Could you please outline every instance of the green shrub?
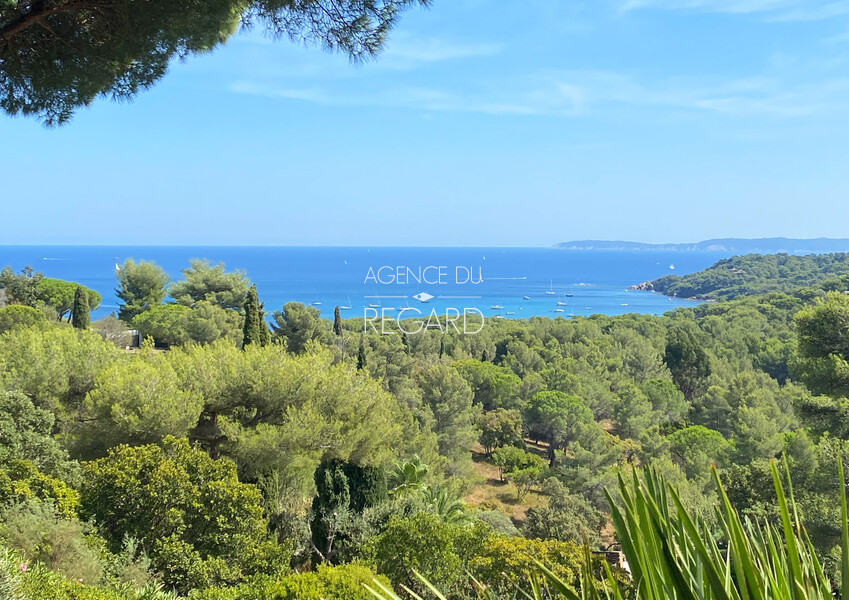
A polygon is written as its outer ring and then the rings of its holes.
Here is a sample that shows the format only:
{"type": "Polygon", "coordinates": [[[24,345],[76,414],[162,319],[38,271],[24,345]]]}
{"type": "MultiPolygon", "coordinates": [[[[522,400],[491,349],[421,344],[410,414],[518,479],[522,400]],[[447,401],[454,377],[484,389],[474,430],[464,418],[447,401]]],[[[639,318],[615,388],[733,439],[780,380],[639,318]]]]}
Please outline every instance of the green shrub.
{"type": "Polygon", "coordinates": [[[7,600],[22,600],[22,595],[20,589],[21,585],[22,573],[19,560],[13,552],[6,548],[0,547],[0,598],[7,600]]]}
{"type": "Polygon", "coordinates": [[[234,583],[257,572],[276,573],[288,559],[282,548],[270,543],[259,491],[254,486],[239,482],[234,464],[228,459],[213,460],[205,453],[190,447],[186,440],[167,437],[162,444],[136,447],[122,446],[112,449],[106,457],[86,464],[86,479],[81,488],[81,514],[95,519],[111,551],[119,553],[128,536],[139,541],[141,549],[149,555],[156,570],[163,575],[164,583],[182,592],[192,588],[234,583]]]}
{"type": "Polygon", "coordinates": [[[536,570],[537,561],[542,562],[571,587],[578,589],[580,584],[579,578],[584,555],[582,547],[578,544],[567,542],[533,540],[517,537],[493,536],[468,563],[469,572],[477,579],[486,582],[496,589],[506,592],[516,590],[515,586],[524,583],[530,574],[536,570]]]}
{"type": "Polygon", "coordinates": [[[166,592],[156,586],[148,586],[141,588],[134,588],[130,586],[114,590],[89,586],[67,579],[38,563],[26,563],[18,554],[0,545],[0,599],[5,600],[178,600],[174,593],[166,592]]]}
{"type": "Polygon", "coordinates": [[[386,578],[377,576],[374,572],[364,566],[356,564],[347,564],[338,566],[320,566],[316,572],[300,573],[277,579],[261,576],[240,585],[228,588],[211,588],[201,591],[192,591],[189,596],[189,600],[371,600],[372,596],[365,588],[363,584],[372,584],[375,577],[388,585],[386,578]]]}
{"type": "Polygon", "coordinates": [[[536,539],[581,542],[587,541],[592,546],[598,546],[600,542],[600,532],[606,522],[605,517],[585,497],[575,494],[571,494],[563,483],[553,477],[543,482],[542,491],[549,496],[549,506],[533,507],[528,509],[523,533],[528,537],[536,539]]]}
{"type": "Polygon", "coordinates": [[[513,523],[509,516],[498,510],[486,510],[475,513],[475,518],[491,526],[495,532],[501,535],[512,537],[520,535],[519,531],[513,523]]]}
{"type": "Polygon", "coordinates": [[[77,466],[69,461],[67,453],[52,434],[55,418],[50,411],[36,407],[28,397],[22,393],[13,391],[0,392],[0,465],[5,465],[17,459],[30,460],[40,470],[51,475],[66,478],[71,477],[77,466]]]}
{"type": "Polygon", "coordinates": [[[0,470],[0,507],[8,507],[18,503],[33,500],[51,503],[59,514],[67,518],[72,518],[76,516],[79,503],[79,495],[75,490],[59,480],[41,472],[29,461],[21,460],[13,460],[10,464],[0,470]]]}
{"type": "Polygon", "coordinates": [[[41,328],[47,326],[47,320],[42,311],[33,307],[21,305],[13,305],[4,308],[0,308],[0,334],[13,329],[20,328],[41,328]]]}
{"type": "Polygon", "coordinates": [[[499,467],[502,480],[509,474],[527,469],[537,469],[541,470],[546,464],[544,460],[537,455],[526,451],[520,448],[512,446],[507,446],[496,449],[492,455],[493,463],[499,467]]]}
{"type": "Polygon", "coordinates": [[[418,593],[426,593],[413,571],[418,571],[443,590],[453,593],[467,587],[469,583],[466,575],[468,563],[495,537],[491,527],[481,522],[468,525],[458,525],[446,522],[438,515],[423,511],[408,518],[393,517],[382,534],[373,539],[371,546],[366,551],[374,563],[378,573],[385,575],[394,583],[406,585],[418,593]]]}
{"type": "Polygon", "coordinates": [[[76,581],[92,584],[100,583],[104,569],[100,551],[104,543],[93,535],[91,529],[75,519],[70,519],[58,514],[50,503],[29,501],[14,506],[4,512],[2,525],[0,525],[0,536],[7,545],[18,553],[28,563],[39,562],[54,571],[76,581]]]}

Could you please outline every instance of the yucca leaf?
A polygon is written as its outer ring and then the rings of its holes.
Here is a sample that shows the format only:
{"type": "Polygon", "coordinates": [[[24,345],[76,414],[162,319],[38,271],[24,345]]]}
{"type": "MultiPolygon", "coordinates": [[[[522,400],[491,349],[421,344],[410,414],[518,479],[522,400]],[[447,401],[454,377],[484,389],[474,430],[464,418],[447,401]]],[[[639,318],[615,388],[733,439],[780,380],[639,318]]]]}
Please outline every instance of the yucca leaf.
{"type": "MultiPolygon", "coordinates": [[[[438,591],[424,576],[420,574],[417,570],[413,569],[413,572],[418,579],[436,596],[438,600],[447,600],[445,596],[438,591]]],[[[413,596],[417,600],[421,600],[421,599],[405,586],[405,590],[413,596]]]]}
{"type": "Polygon", "coordinates": [[[373,583],[381,590],[378,591],[364,583],[363,585],[372,595],[381,600],[402,600],[393,590],[389,588],[377,579],[373,579],[373,583]]]}
{"type": "Polygon", "coordinates": [[[538,569],[545,577],[550,585],[561,595],[569,600],[582,600],[565,582],[540,562],[535,561],[538,569]]]}
{"type": "MultiPolygon", "coordinates": [[[[732,600],[727,591],[727,578],[722,577],[720,573],[720,567],[711,556],[698,531],[695,524],[688,514],[677,493],[672,493],[671,497],[676,506],[679,518],[688,535],[692,545],[699,558],[708,579],[708,583],[716,598],[723,600],[732,600]]],[[[739,600],[739,596],[735,594],[733,600],[739,600]]]]}
{"type": "Polygon", "coordinates": [[[774,460],[770,460],[770,467],[777,496],[777,500],[779,507],[779,513],[781,518],[787,555],[791,573],[791,598],[802,598],[807,595],[804,593],[804,588],[800,586],[803,579],[796,540],[796,536],[783,488],[774,460]]]}

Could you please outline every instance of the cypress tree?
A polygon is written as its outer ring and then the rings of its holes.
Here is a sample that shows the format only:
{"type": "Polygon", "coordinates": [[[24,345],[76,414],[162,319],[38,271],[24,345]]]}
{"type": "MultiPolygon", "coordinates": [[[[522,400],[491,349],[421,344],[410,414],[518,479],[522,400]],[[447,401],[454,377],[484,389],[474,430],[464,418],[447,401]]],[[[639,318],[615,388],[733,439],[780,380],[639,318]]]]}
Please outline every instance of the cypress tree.
{"type": "Polygon", "coordinates": [[[384,469],[380,467],[366,467],[336,459],[319,464],[313,475],[317,492],[312,504],[313,514],[311,529],[313,544],[323,560],[330,561],[333,556],[333,550],[331,546],[340,547],[342,541],[350,539],[345,532],[336,530],[339,520],[344,520],[345,514],[362,515],[364,510],[381,504],[388,499],[387,481],[384,469]]]}
{"type": "Polygon", "coordinates": [[[366,366],[366,357],[363,339],[361,338],[357,356],[357,370],[363,370],[366,366]]]}
{"type": "Polygon", "coordinates": [[[335,459],[328,462],[322,462],[313,474],[317,492],[312,503],[312,520],[310,528],[313,546],[319,554],[322,561],[328,561],[332,556],[331,552],[335,534],[336,520],[345,516],[350,509],[350,503],[351,497],[348,479],[344,471],[344,464],[341,460],[335,459]]]}
{"type": "Polygon", "coordinates": [[[342,337],[342,332],[343,332],[341,319],[340,310],[339,306],[336,306],[334,312],[334,317],[333,330],[334,334],[338,337],[342,337]]]}
{"type": "Polygon", "coordinates": [[[245,319],[243,333],[243,347],[247,347],[250,344],[261,344],[260,317],[260,310],[256,286],[252,285],[248,292],[245,302],[245,319]]]}
{"type": "Polygon", "coordinates": [[[260,345],[264,347],[271,345],[271,332],[266,321],[264,307],[264,303],[259,303],[259,321],[260,345]]]}
{"type": "Polygon", "coordinates": [[[83,291],[81,286],[79,286],[75,289],[72,313],[72,324],[74,328],[81,329],[87,329],[90,322],[90,312],[87,294],[83,291]]]}

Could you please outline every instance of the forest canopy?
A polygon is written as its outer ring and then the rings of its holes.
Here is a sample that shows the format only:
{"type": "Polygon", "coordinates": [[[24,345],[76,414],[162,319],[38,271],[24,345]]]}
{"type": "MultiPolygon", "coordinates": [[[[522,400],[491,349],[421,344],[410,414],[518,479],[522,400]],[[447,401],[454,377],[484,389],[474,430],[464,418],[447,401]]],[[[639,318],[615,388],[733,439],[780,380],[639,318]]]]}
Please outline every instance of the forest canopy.
{"type": "Polygon", "coordinates": [[[815,254],[801,256],[784,254],[750,254],[723,259],[705,270],[681,276],[669,275],[643,284],[639,287],[656,291],[667,295],[688,298],[726,300],[743,295],[756,295],[771,292],[790,292],[801,287],[811,287],[828,291],[849,289],[849,254],[845,253],[815,254]]]}
{"type": "MultiPolygon", "coordinates": [[[[728,264],[780,265],[759,275],[758,284],[781,290],[680,309],[665,314],[489,320],[477,336],[432,330],[405,336],[364,331],[362,319],[325,319],[316,307],[291,302],[268,313],[246,273],[202,260],[192,261],[175,283],[154,263],[127,261],[117,272],[118,315],[73,327],[39,290],[44,277],[30,269],[4,271],[0,281],[7,303],[0,313],[0,565],[29,565],[24,585],[43,585],[43,597],[74,598],[83,589],[95,598],[131,600],[144,591],[166,598],[370,598],[363,583],[426,591],[415,569],[453,598],[476,598],[474,579],[487,582],[495,598],[525,598],[538,559],[572,590],[606,586],[597,577],[583,578],[584,545],[598,554],[622,541],[613,531],[619,477],[629,482],[646,468],[672,486],[683,508],[722,544],[725,534],[715,509],[721,500],[711,469],[715,466],[740,517],[780,526],[770,461],[785,460],[806,532],[831,585],[840,583],[840,487],[835,485],[836,459],[849,455],[849,299],[838,289],[843,254],[819,258],[744,257],[728,264]],[[127,349],[116,332],[138,327],[148,338],[139,348],[127,349]],[[799,287],[783,281],[792,272],[799,287]]],[[[632,581],[616,566],[611,574],[627,593],[632,581]]],[[[84,288],[67,281],[75,291],[80,312],[84,288]]]]}

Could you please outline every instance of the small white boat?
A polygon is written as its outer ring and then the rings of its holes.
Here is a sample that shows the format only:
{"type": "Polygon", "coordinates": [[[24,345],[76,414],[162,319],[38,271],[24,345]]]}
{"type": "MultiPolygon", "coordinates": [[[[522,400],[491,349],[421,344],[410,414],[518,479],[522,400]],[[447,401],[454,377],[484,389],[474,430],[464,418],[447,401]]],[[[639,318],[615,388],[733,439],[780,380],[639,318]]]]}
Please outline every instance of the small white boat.
{"type": "Polygon", "coordinates": [[[320,301],[315,301],[311,303],[313,304],[311,305],[318,306],[322,304],[320,301]]]}
{"type": "Polygon", "coordinates": [[[565,302],[559,301],[555,304],[557,304],[557,306],[567,306],[567,303],[565,302]]]}
{"type": "Polygon", "coordinates": [[[553,289],[553,280],[551,280],[550,283],[550,289],[546,291],[545,292],[546,295],[555,295],[555,291],[553,289]]]}
{"type": "Polygon", "coordinates": [[[674,270],[675,268],[674,264],[670,264],[669,267],[670,270],[674,270]]]}
{"type": "Polygon", "coordinates": [[[380,308],[380,304],[372,303],[371,304],[370,302],[369,307],[374,308],[380,308]]]}
{"type": "Polygon", "coordinates": [[[515,312],[509,311],[508,312],[507,310],[506,315],[515,315],[515,312]]]}
{"type": "Polygon", "coordinates": [[[530,300],[530,297],[526,295],[521,299],[526,300],[530,300]]]}
{"type": "Polygon", "coordinates": [[[351,309],[351,305],[350,298],[348,295],[347,301],[348,299],[348,303],[347,305],[339,306],[340,310],[349,310],[351,309]]]}
{"type": "Polygon", "coordinates": [[[492,311],[493,310],[501,310],[505,307],[499,304],[495,304],[491,306],[492,311]]]}
{"type": "Polygon", "coordinates": [[[553,310],[555,311],[553,312],[560,313],[564,312],[564,309],[561,308],[557,308],[553,310]]]}

